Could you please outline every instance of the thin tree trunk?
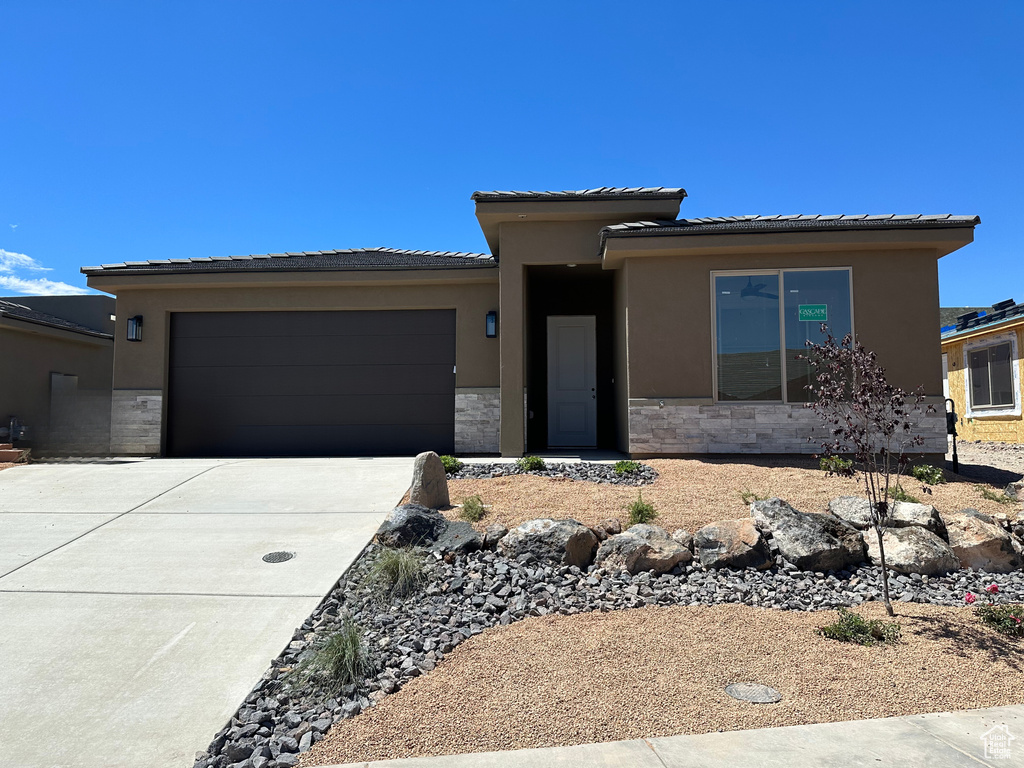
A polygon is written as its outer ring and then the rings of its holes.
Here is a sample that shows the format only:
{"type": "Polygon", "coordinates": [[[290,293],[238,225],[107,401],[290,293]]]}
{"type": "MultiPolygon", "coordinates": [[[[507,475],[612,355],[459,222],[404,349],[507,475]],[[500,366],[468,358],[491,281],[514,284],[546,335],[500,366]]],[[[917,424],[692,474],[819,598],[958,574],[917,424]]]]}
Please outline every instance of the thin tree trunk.
{"type": "Polygon", "coordinates": [[[890,599],[888,583],[888,575],[883,542],[883,533],[881,524],[877,524],[875,528],[878,541],[883,583],[883,595],[884,603],[887,613],[890,617],[895,616],[890,599]]]}

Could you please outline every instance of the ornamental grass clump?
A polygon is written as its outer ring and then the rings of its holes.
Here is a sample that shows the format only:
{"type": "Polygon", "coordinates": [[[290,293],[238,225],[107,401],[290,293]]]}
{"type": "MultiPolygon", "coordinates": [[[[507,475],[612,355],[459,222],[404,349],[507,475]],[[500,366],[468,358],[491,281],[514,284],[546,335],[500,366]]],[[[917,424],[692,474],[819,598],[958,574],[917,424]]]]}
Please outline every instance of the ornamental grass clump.
{"type": "Polygon", "coordinates": [[[543,471],[547,468],[543,459],[536,456],[526,456],[517,459],[516,466],[521,472],[543,471]]]}
{"type": "Polygon", "coordinates": [[[425,579],[423,557],[412,548],[383,548],[370,567],[367,577],[367,583],[381,599],[406,597],[414,592],[425,579]]]}
{"type": "Polygon", "coordinates": [[[464,464],[460,460],[453,456],[447,455],[441,455],[440,459],[445,471],[447,475],[455,474],[463,468],[464,464]]]}
{"type": "Polygon", "coordinates": [[[656,509],[651,503],[645,502],[642,498],[642,492],[638,492],[638,500],[632,502],[626,507],[629,517],[629,525],[646,524],[653,522],[658,516],[656,509]]]}
{"type": "Polygon", "coordinates": [[[1024,605],[1018,604],[998,604],[996,599],[999,589],[997,584],[993,583],[983,590],[986,602],[977,606],[978,596],[969,591],[965,596],[965,603],[974,606],[974,612],[982,622],[1003,634],[1013,637],[1024,637],[1024,605]]]}
{"type": "Polygon", "coordinates": [[[485,516],[486,510],[481,498],[479,495],[473,495],[463,500],[459,515],[460,518],[469,522],[478,522],[485,516]]]}
{"type": "Polygon", "coordinates": [[[749,490],[741,491],[739,493],[741,499],[744,504],[748,505],[755,501],[764,501],[771,497],[767,495],[762,495],[756,492],[749,490]]]}
{"type": "Polygon", "coordinates": [[[975,489],[979,491],[984,499],[1002,504],[1013,504],[1015,501],[1005,494],[998,493],[987,486],[980,484],[975,484],[975,489]]]}
{"type": "Polygon", "coordinates": [[[829,435],[821,444],[824,459],[840,456],[849,457],[849,465],[832,462],[826,472],[843,477],[861,476],[869,503],[872,527],[877,538],[882,579],[884,605],[889,616],[895,615],[889,593],[888,569],[882,533],[891,521],[892,501],[912,499],[899,486],[910,462],[906,454],[915,452],[926,441],[916,429],[916,419],[923,413],[935,413],[934,405],[926,404],[923,388],[919,387],[911,393],[887,382],[884,368],[877,363],[876,354],[868,350],[849,333],[839,341],[830,333],[827,325],[821,324],[821,332],[827,338],[823,344],[806,341],[807,354],[800,357],[810,365],[811,383],[806,386],[811,399],[807,406],[815,411],[829,435]]]}
{"type": "Polygon", "coordinates": [[[620,460],[615,463],[614,468],[614,472],[619,475],[624,475],[635,474],[641,470],[641,465],[639,462],[631,460],[620,460]]]}
{"type": "Polygon", "coordinates": [[[323,690],[333,693],[350,684],[360,684],[373,670],[373,664],[362,638],[362,628],[350,617],[345,617],[341,629],[327,638],[320,646],[315,649],[309,659],[300,667],[299,671],[306,681],[323,690]]]}
{"type": "Polygon", "coordinates": [[[818,634],[828,639],[859,644],[865,646],[871,646],[877,644],[894,644],[900,641],[901,635],[900,625],[895,622],[886,622],[878,619],[868,620],[844,608],[838,608],[838,614],[839,618],[835,623],[819,628],[818,634]]]}

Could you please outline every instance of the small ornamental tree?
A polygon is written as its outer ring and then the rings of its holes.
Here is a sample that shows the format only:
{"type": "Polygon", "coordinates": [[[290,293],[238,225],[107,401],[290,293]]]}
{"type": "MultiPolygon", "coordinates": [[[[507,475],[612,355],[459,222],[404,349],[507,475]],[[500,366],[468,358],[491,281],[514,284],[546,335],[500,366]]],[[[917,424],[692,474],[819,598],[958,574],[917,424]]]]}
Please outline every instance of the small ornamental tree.
{"type": "Polygon", "coordinates": [[[830,437],[820,443],[825,457],[849,456],[853,463],[829,462],[828,474],[849,477],[861,476],[870,505],[872,526],[877,536],[882,573],[884,604],[889,616],[895,615],[889,597],[888,576],[882,533],[890,521],[892,511],[890,503],[910,462],[907,453],[923,444],[924,438],[914,432],[916,417],[923,412],[934,413],[934,405],[925,404],[922,387],[911,393],[889,383],[875,355],[849,334],[837,341],[824,324],[820,328],[827,339],[822,345],[807,341],[808,354],[803,356],[811,367],[811,383],[807,386],[812,398],[806,406],[813,409],[827,428],[830,437]]]}

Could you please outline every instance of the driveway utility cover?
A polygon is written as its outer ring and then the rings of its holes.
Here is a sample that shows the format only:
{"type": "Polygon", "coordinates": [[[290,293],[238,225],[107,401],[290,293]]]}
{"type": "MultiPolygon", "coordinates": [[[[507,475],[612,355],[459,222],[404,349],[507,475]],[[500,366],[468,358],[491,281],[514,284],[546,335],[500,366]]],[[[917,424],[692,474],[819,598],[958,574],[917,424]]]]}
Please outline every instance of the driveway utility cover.
{"type": "Polygon", "coordinates": [[[411,481],[412,459],[387,458],[369,460],[349,459],[153,460],[117,464],[33,465],[0,471],[0,594],[4,630],[0,635],[0,763],[32,768],[45,766],[164,767],[188,765],[225,723],[300,625],[366,544],[388,511],[396,505],[411,481]],[[262,559],[269,553],[291,553],[295,557],[270,565],[262,559]]]}

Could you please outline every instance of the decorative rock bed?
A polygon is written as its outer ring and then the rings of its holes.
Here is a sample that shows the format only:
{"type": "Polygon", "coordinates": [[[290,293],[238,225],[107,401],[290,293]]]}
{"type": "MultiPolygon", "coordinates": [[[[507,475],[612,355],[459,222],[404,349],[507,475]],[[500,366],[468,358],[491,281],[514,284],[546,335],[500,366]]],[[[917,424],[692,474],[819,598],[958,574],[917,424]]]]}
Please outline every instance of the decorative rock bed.
{"type": "MultiPolygon", "coordinates": [[[[357,715],[417,676],[431,671],[463,641],[489,628],[545,614],[573,614],[654,606],[737,603],[766,608],[807,611],[853,606],[882,598],[881,568],[858,560],[869,556],[861,530],[835,515],[804,515],[778,499],[751,504],[751,518],[720,521],[701,529],[692,538],[683,530],[670,535],[656,526],[639,525],[619,534],[611,521],[597,530],[572,521],[528,521],[510,533],[466,535],[464,523],[446,523],[438,512],[413,505],[397,508],[379,532],[379,540],[403,544],[418,536],[427,562],[425,586],[412,596],[381,603],[366,577],[382,546],[372,543],[300,629],[206,752],[197,755],[195,768],[278,768],[297,764],[298,756],[322,738],[332,723],[357,715]],[[375,669],[360,685],[349,685],[327,699],[288,674],[342,627],[348,616],[360,626],[375,669]],[[834,563],[835,570],[813,570],[815,563],[834,563]]],[[[993,573],[967,568],[942,575],[890,572],[889,590],[895,600],[962,606],[965,593],[995,582],[1007,602],[1024,602],[1024,572],[993,573]]],[[[946,526],[960,525],[1001,544],[1010,540],[1011,559],[1024,549],[1008,531],[1015,524],[964,510],[967,519],[939,518],[946,526]]],[[[927,527],[935,527],[932,514],[910,509],[903,517],[921,522],[887,530],[887,534],[913,530],[911,541],[924,537],[932,551],[936,540],[952,552],[956,550],[927,527]]]]}
{"type": "Polygon", "coordinates": [[[483,479],[519,475],[533,475],[547,478],[560,477],[580,481],[629,486],[641,486],[653,483],[658,473],[648,465],[640,464],[638,471],[626,473],[616,473],[613,464],[585,462],[547,463],[547,468],[543,470],[522,470],[514,463],[489,462],[491,463],[466,463],[456,472],[448,476],[452,480],[467,479],[483,479]]]}

